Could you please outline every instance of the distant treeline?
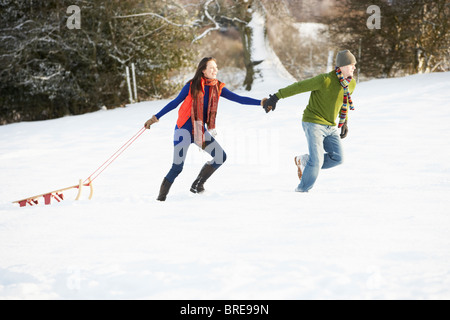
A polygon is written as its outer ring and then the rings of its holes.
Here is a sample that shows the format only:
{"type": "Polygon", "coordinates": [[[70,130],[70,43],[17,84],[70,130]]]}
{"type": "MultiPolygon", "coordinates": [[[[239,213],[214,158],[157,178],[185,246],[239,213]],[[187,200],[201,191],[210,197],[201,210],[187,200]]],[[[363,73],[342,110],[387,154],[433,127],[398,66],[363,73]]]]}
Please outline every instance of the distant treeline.
{"type": "MultiPolygon", "coordinates": [[[[448,71],[450,63],[449,6],[448,0],[373,0],[369,1],[351,0],[332,1],[288,0],[283,1],[263,0],[119,0],[97,1],[73,0],[3,0],[0,4],[0,124],[22,121],[43,120],[95,111],[104,106],[108,108],[122,106],[129,102],[129,93],[125,73],[126,67],[136,66],[138,100],[167,97],[175,93],[181,84],[167,80],[188,66],[192,70],[198,61],[196,42],[201,45],[200,39],[208,39],[207,35],[218,34],[227,29],[237,30],[242,42],[242,53],[238,53],[246,69],[246,75],[242,85],[250,91],[255,75],[253,69],[260,61],[254,61],[251,50],[252,38],[251,20],[253,12],[257,10],[266,18],[266,36],[288,70],[298,78],[309,76],[325,68],[331,52],[345,48],[350,50],[357,56],[360,73],[366,77],[389,77],[422,72],[448,71]],[[310,16],[313,21],[327,25],[324,36],[315,42],[299,38],[294,22],[305,21],[310,16]],[[318,6],[311,8],[313,2],[318,6]]],[[[213,55],[214,50],[224,56],[229,48],[221,44],[206,54],[213,55]]]]}
{"type": "MultiPolygon", "coordinates": [[[[129,98],[125,72],[126,66],[136,65],[138,82],[138,96],[145,97],[163,95],[171,91],[171,84],[166,81],[168,72],[191,63],[191,51],[186,48],[192,38],[189,30],[166,22],[161,18],[167,9],[162,1],[100,1],[48,0],[44,1],[17,0],[0,2],[0,80],[0,124],[28,120],[40,120],[84,113],[97,110],[102,106],[116,107],[127,103],[129,98]],[[161,17],[116,18],[138,12],[158,12],[161,17]]],[[[181,21],[182,17],[172,16],[172,21],[181,21]]]]}

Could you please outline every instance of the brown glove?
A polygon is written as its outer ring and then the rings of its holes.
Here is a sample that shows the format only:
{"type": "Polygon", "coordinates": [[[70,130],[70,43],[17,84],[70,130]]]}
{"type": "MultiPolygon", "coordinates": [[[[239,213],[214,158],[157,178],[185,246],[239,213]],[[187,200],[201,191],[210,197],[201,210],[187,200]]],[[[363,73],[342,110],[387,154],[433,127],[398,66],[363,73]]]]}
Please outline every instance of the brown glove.
{"type": "Polygon", "coordinates": [[[347,136],[348,132],[348,129],[347,120],[346,120],[341,128],[341,131],[340,138],[343,139],[347,136]]]}
{"type": "Polygon", "coordinates": [[[260,103],[263,108],[265,103],[268,99],[266,98],[264,98],[260,101],[262,102],[260,103]]]}
{"type": "Polygon", "coordinates": [[[151,119],[147,120],[144,125],[144,126],[146,129],[150,129],[151,125],[159,121],[154,114],[151,119]]]}

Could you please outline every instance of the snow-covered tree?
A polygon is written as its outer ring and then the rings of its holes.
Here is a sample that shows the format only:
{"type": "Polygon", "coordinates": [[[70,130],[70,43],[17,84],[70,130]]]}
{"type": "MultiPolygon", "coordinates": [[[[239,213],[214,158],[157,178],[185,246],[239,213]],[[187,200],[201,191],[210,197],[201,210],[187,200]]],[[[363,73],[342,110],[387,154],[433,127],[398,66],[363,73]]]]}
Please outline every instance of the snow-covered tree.
{"type": "Polygon", "coordinates": [[[162,96],[171,91],[171,84],[166,82],[168,72],[192,62],[189,44],[193,33],[188,29],[179,27],[186,19],[186,11],[174,1],[127,1],[111,0],[107,1],[55,0],[39,1],[25,0],[5,1],[0,2],[1,39],[0,44],[0,123],[6,123],[15,121],[48,119],[71,114],[79,114],[96,110],[102,106],[110,107],[123,105],[129,101],[125,77],[125,67],[135,62],[139,87],[138,93],[140,97],[162,96]],[[74,13],[67,9],[72,5],[79,7],[80,28],[72,28],[71,19],[74,13]],[[143,12],[152,12],[156,14],[135,19],[119,18],[131,14],[137,14],[143,12]]]}
{"type": "Polygon", "coordinates": [[[449,16],[450,8],[447,0],[374,0],[369,3],[355,0],[346,0],[338,3],[335,17],[329,22],[330,32],[335,44],[357,52],[360,46],[362,52],[360,62],[361,72],[368,76],[392,76],[396,74],[438,71],[446,71],[449,67],[448,58],[450,54],[449,16]],[[371,13],[367,13],[368,5],[376,5],[380,10],[380,28],[368,28],[367,23],[371,13]]]}
{"type": "MultiPolygon", "coordinates": [[[[17,121],[49,119],[71,114],[79,114],[96,110],[101,106],[116,107],[128,103],[128,91],[125,76],[125,68],[133,63],[137,66],[138,94],[141,99],[168,96],[174,92],[174,82],[168,81],[170,72],[195,63],[193,56],[196,47],[213,32],[231,26],[239,31],[243,46],[243,63],[247,72],[243,84],[249,91],[259,73],[258,66],[265,58],[255,56],[255,45],[268,46],[266,30],[267,16],[278,4],[270,0],[136,0],[130,1],[110,0],[106,1],[60,0],[35,1],[31,0],[5,0],[0,2],[0,92],[0,124],[17,121]],[[75,12],[69,8],[79,8],[75,12]]],[[[286,1],[281,1],[279,5],[284,6],[286,1]]]]}

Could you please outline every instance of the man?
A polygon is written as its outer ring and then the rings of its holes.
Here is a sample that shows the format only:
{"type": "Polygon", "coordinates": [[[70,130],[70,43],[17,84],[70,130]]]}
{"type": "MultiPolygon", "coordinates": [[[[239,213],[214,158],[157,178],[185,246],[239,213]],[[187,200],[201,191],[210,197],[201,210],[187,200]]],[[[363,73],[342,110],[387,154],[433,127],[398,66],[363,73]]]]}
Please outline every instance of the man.
{"type": "Polygon", "coordinates": [[[348,132],[347,119],[348,108],[353,109],[351,97],[356,85],[353,75],[355,69],[356,59],[348,49],[337,53],[335,70],[303,81],[298,82],[280,90],[265,101],[264,106],[266,113],[275,109],[278,100],[305,92],[311,92],[309,101],[303,115],[302,125],[307,139],[309,154],[295,157],[295,162],[298,168],[298,175],[300,179],[300,183],[294,191],[299,192],[308,192],[315,184],[320,170],[334,167],[343,163],[343,154],[342,145],[340,140],[346,137],[348,132]],[[335,120],[339,116],[338,127],[341,131],[339,135],[335,120]]]}

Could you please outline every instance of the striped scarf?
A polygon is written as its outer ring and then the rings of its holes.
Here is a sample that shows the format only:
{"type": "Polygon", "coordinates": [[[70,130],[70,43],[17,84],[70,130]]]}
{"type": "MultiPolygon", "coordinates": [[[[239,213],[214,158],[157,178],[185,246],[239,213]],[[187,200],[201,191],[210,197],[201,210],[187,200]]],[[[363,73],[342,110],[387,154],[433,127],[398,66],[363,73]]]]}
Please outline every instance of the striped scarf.
{"type": "Polygon", "coordinates": [[[210,79],[202,78],[202,90],[198,93],[196,98],[193,98],[193,102],[191,112],[191,118],[193,126],[194,142],[200,147],[204,149],[205,145],[204,128],[204,123],[206,123],[209,131],[215,128],[215,121],[217,113],[219,96],[220,96],[219,90],[220,82],[216,79],[210,79]],[[209,102],[207,108],[207,119],[203,119],[204,101],[204,89],[203,89],[205,85],[210,87],[209,92],[209,102]]]}
{"type": "Polygon", "coordinates": [[[344,78],[342,72],[339,67],[336,67],[335,70],[340,83],[344,90],[343,100],[343,104],[340,111],[339,118],[339,122],[338,126],[340,129],[345,122],[347,118],[347,114],[348,108],[347,103],[350,107],[350,110],[354,110],[353,102],[352,101],[349,90],[349,83],[351,82],[352,78],[353,77],[344,78]]]}

